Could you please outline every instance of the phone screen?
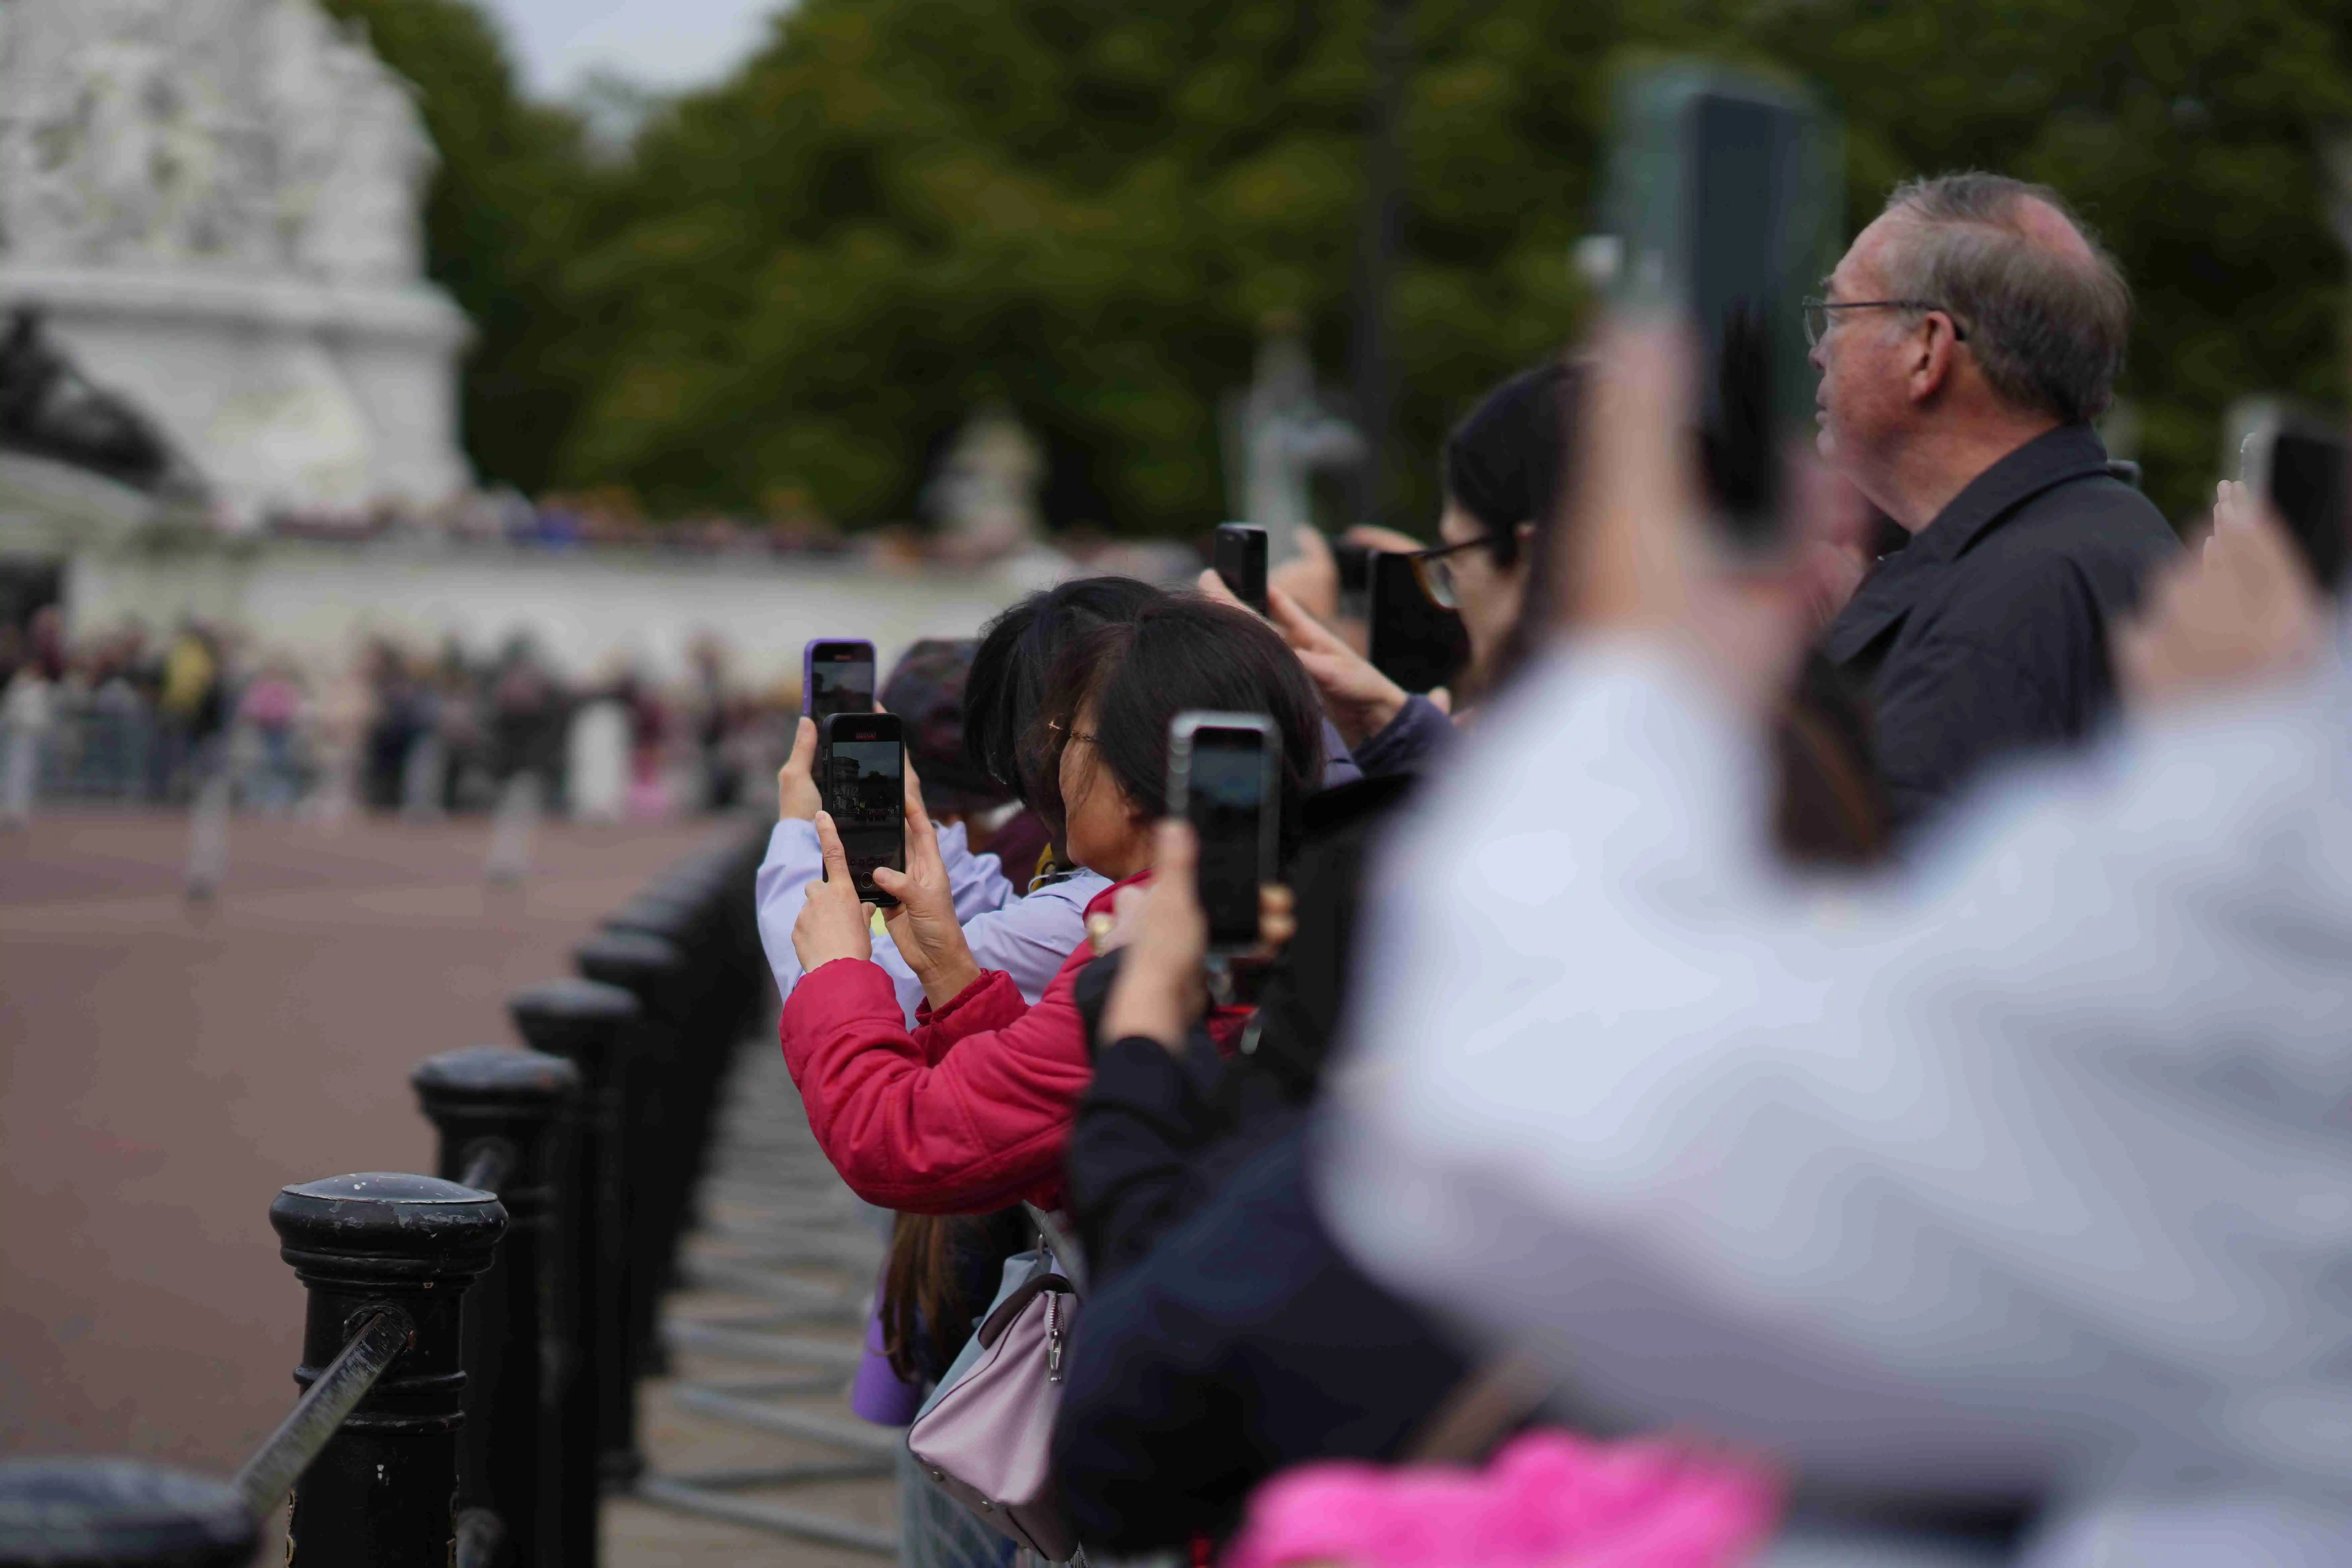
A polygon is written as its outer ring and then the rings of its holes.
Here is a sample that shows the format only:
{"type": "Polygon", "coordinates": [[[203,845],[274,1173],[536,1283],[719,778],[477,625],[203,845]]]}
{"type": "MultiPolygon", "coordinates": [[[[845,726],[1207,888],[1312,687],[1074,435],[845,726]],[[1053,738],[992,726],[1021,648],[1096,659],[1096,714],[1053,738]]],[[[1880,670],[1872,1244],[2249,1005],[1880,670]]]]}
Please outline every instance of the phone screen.
{"type": "Polygon", "coordinates": [[[1412,556],[1406,552],[1375,552],[1370,563],[1369,658],[1373,666],[1408,692],[1425,693],[1440,686],[1452,686],[1469,659],[1469,643],[1460,614],[1435,603],[1422,587],[1412,556]]]}
{"type": "Polygon", "coordinates": [[[1219,526],[1214,542],[1214,567],[1227,589],[1244,604],[1262,614],[1267,612],[1267,574],[1268,543],[1265,530],[1251,525],[1229,523],[1219,526]]]}
{"type": "Polygon", "coordinates": [[[1371,551],[1368,545],[1343,541],[1332,546],[1338,578],[1339,614],[1342,619],[1361,620],[1367,618],[1371,551]]]}
{"type": "Polygon", "coordinates": [[[2352,538],[2347,538],[2347,449],[2343,438],[2309,430],[2282,429],[2272,441],[2267,489],[2271,502],[2288,527],[2319,584],[2332,591],[2340,584],[2352,546],[2352,538]]]}
{"type": "Polygon", "coordinates": [[[1701,347],[1696,425],[1714,514],[1728,543],[1744,555],[1769,553],[1782,539],[1784,453],[1803,434],[1815,383],[1804,335],[1802,300],[1826,266],[1835,199],[1833,130],[1808,100],[1767,79],[1719,67],[1683,65],[1645,72],[1622,85],[1610,182],[1609,226],[1629,247],[1620,289],[1638,304],[1671,306],[1686,316],[1701,347]]]}
{"type": "Polygon", "coordinates": [[[1264,732],[1255,730],[1202,727],[1192,731],[1184,786],[1185,811],[1199,837],[1197,891],[1207,917],[1211,948],[1234,952],[1255,947],[1258,942],[1260,886],[1274,871],[1264,860],[1266,814],[1276,807],[1268,798],[1264,732]]]}
{"type": "Polygon", "coordinates": [[[1773,316],[1790,291],[1779,261],[1785,252],[1798,127],[1789,113],[1769,105],[1704,94],[1693,107],[1691,301],[1702,344],[1701,426],[1706,472],[1716,502],[1739,533],[1755,538],[1773,530],[1780,501],[1780,430],[1788,417],[1776,405],[1773,316]]]}
{"type": "Polygon", "coordinates": [[[862,723],[835,723],[832,728],[824,770],[824,805],[839,834],[859,899],[885,906],[897,902],[874,886],[871,874],[878,866],[904,871],[904,754],[895,719],[869,714],[862,723]]]}
{"type": "Polygon", "coordinates": [[[866,713],[873,711],[876,688],[876,664],[872,645],[861,641],[819,642],[813,644],[808,654],[805,709],[822,731],[826,720],[839,713],[866,713]]]}

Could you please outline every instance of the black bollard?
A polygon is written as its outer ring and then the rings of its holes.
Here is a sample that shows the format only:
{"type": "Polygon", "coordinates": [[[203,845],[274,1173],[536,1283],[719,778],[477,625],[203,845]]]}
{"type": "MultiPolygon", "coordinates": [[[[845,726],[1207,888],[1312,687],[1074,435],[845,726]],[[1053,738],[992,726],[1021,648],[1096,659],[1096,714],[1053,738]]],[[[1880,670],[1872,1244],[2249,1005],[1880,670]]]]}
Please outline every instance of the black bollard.
{"type": "Polygon", "coordinates": [[[624,1439],[634,1393],[621,1376],[625,1325],[618,1291],[625,1214],[613,1155],[622,1118],[618,1094],[639,1010],[634,996],[619,988],[585,980],[562,979],[541,984],[509,996],[509,1012],[532,1049],[565,1058],[578,1069],[583,1090],[575,1103],[571,1153],[562,1186],[572,1279],[565,1333],[573,1368],[561,1394],[560,1515],[567,1563],[593,1568],[597,1549],[597,1499],[604,1481],[624,1486],[642,1469],[642,1458],[624,1439]]]}
{"type": "Polygon", "coordinates": [[[567,1353],[555,1329],[554,1306],[565,1286],[556,1209],[559,1174],[565,1153],[562,1117],[579,1094],[579,1071],[562,1058],[493,1046],[442,1053],[422,1063],[411,1076],[424,1112],[439,1132],[438,1174],[496,1193],[509,1217],[495,1264],[469,1293],[464,1317],[467,1421],[460,1438],[460,1508],[487,1508],[498,1517],[518,1568],[559,1568],[565,1563],[556,1510],[559,1440],[556,1373],[567,1353]]]}
{"type": "Polygon", "coordinates": [[[249,1568],[258,1550],[258,1527],[236,1489],[220,1481],[128,1458],[0,1460],[0,1568],[249,1568]]]}
{"type": "Polygon", "coordinates": [[[622,1182],[628,1199],[624,1287],[628,1376],[633,1383],[646,1372],[667,1370],[667,1358],[654,1332],[660,1296],[672,1286],[672,1231],[683,1205],[684,1164],[677,1150],[677,1133],[683,1125],[686,1105],[677,1070],[679,1039],[676,1023],[684,963],[677,949],[665,940],[642,932],[606,931],[574,950],[574,962],[583,977],[629,991],[641,1008],[635,1046],[624,1053],[628,1080],[624,1087],[622,1182]]]}
{"type": "Polygon", "coordinates": [[[343,1352],[346,1342],[388,1309],[405,1315],[412,1329],[405,1346],[295,1482],[286,1561],[322,1568],[446,1568],[455,1538],[457,1434],[464,1419],[460,1306],[467,1286],[489,1267],[507,1222],[503,1206],[489,1194],[410,1173],[362,1173],[285,1187],[269,1210],[283,1255],[309,1292],[302,1360],[294,1378],[305,1389],[343,1352]]]}

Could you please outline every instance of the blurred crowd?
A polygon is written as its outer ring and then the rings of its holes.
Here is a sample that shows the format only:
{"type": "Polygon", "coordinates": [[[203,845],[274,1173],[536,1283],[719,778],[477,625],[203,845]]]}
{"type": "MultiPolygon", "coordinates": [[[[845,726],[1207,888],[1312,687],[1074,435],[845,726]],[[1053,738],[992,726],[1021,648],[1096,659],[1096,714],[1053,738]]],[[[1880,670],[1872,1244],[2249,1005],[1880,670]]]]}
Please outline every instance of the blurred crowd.
{"type": "Polygon", "coordinates": [[[511,780],[535,777],[542,803],[580,820],[647,820],[729,808],[742,801],[747,780],[765,780],[787,749],[796,687],[753,689],[733,679],[726,648],[709,639],[695,646],[687,679],[665,683],[619,666],[589,680],[565,680],[522,634],[482,658],[450,641],[436,650],[377,637],[341,668],[307,668],[238,628],[189,619],[160,637],[135,624],[75,641],[52,605],[18,628],[0,627],[0,817],[22,826],[39,801],[186,805],[218,780],[234,807],[264,814],[302,813],[334,821],[358,809],[422,819],[492,810],[511,780]]]}
{"type": "Polygon", "coordinates": [[[1469,408],[1446,445],[1437,542],[1381,539],[1463,634],[1469,660],[1444,690],[1409,691],[1371,657],[1330,554],[1311,547],[1250,605],[1213,570],[1183,594],[1101,576],[1040,592],[885,687],[908,733],[903,866],[877,868],[862,901],[804,720],[776,780],[778,817],[755,892],[786,1057],[815,1140],[855,1193],[897,1215],[854,1400],[870,1419],[902,1426],[901,1561],[922,1567],[1088,1560],[1362,1568],[2352,1564],[2351,1332],[2352,686],[2339,598],[2262,490],[2225,481],[2184,544],[2095,434],[2124,354],[2131,298],[2116,263],[2053,191],[1965,174],[1898,188],[1804,311],[1820,390],[1818,445],[1780,499],[1779,552],[1726,548],[1721,477],[1691,433],[1704,374],[1676,323],[1622,317],[1469,408]],[[1232,929],[1234,844],[1205,844],[1170,782],[1198,713],[1244,716],[1272,738],[1254,942],[1232,929]]]}

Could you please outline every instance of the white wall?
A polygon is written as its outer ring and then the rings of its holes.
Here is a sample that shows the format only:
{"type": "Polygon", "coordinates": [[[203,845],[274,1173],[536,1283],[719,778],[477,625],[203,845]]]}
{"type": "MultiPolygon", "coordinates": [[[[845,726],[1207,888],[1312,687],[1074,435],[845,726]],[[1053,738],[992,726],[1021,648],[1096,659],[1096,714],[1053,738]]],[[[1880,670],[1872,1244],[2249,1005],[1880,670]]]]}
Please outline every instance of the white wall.
{"type": "Polygon", "coordinates": [[[415,645],[436,645],[453,633],[470,651],[487,652],[524,628],[568,675],[591,675],[614,657],[640,659],[658,677],[682,674],[693,638],[710,632],[729,645],[740,677],[760,681],[798,673],[802,643],[815,636],[871,638],[886,668],[907,644],[924,636],[969,636],[1006,603],[1042,583],[1037,571],[928,569],[901,574],[844,563],[764,558],[673,557],[649,552],[569,553],[481,547],[271,542],[248,547],[173,553],[85,552],[72,560],[66,584],[67,614],[75,637],[102,633],[133,615],[159,632],[190,614],[246,627],[260,650],[285,650],[317,669],[340,666],[369,634],[390,633],[415,645]]]}

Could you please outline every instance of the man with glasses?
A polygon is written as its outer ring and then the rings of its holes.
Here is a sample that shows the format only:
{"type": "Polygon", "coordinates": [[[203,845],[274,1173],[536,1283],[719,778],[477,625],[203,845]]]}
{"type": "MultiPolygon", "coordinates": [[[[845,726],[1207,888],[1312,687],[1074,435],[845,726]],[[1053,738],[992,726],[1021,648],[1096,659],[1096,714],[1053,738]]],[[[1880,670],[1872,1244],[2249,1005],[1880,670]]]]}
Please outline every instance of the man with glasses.
{"type": "Polygon", "coordinates": [[[2130,293],[2116,266],[2052,190],[1973,172],[1902,185],[1829,277],[1825,298],[1806,302],[1806,327],[1820,383],[1820,451],[1908,535],[1905,547],[1881,560],[1827,629],[1826,654],[1874,698],[1879,756],[1898,826],[1915,825],[1999,752],[2082,737],[2113,696],[2105,624],[2135,601],[2142,575],[2178,544],[2160,512],[2115,474],[2091,421],[2107,407],[2128,334],[2130,293]]]}

